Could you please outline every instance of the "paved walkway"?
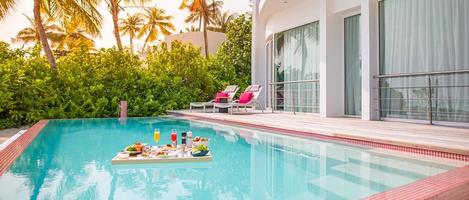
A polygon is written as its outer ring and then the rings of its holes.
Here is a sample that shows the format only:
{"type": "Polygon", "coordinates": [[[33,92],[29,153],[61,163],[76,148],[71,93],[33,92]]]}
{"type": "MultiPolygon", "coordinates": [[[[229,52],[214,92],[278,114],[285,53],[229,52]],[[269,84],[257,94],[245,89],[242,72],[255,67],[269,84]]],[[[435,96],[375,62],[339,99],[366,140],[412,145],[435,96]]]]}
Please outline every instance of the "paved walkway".
{"type": "Polygon", "coordinates": [[[30,127],[24,126],[23,126],[19,128],[13,128],[0,130],[0,145],[11,137],[17,133],[21,130],[25,130],[29,128],[30,127]]]}
{"type": "Polygon", "coordinates": [[[366,121],[355,118],[322,118],[315,115],[305,114],[297,114],[297,115],[281,113],[249,113],[251,114],[241,113],[232,115],[220,113],[191,112],[184,110],[182,111],[172,111],[169,113],[182,114],[188,116],[201,117],[219,120],[225,120],[286,129],[311,132],[333,136],[337,136],[355,139],[414,147],[460,154],[469,155],[469,129],[464,128],[426,125],[400,122],[378,121],[366,121]]]}

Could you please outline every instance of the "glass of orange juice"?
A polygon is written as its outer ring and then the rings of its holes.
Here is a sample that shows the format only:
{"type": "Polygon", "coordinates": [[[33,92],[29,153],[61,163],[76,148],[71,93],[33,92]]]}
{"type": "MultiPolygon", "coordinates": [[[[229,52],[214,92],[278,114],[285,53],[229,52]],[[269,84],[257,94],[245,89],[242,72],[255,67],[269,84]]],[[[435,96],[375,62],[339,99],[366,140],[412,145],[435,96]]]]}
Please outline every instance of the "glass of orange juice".
{"type": "Polygon", "coordinates": [[[159,129],[155,129],[154,132],[153,138],[157,144],[159,143],[160,139],[160,130],[159,129]]]}

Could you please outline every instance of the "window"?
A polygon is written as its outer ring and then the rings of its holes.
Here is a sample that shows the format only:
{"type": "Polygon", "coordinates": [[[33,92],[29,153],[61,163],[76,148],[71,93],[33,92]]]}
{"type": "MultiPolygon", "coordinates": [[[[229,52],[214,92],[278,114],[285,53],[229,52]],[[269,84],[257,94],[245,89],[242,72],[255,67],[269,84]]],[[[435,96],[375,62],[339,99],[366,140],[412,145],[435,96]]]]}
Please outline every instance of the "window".
{"type": "Polygon", "coordinates": [[[380,95],[381,117],[417,119],[427,119],[432,118],[438,121],[463,122],[469,122],[469,73],[450,73],[442,75],[428,75],[429,72],[451,72],[469,69],[469,0],[382,0],[380,4],[380,75],[406,74],[411,76],[387,78],[380,79],[380,95]]]}
{"type": "Polygon", "coordinates": [[[319,23],[315,22],[306,25],[275,34],[274,39],[274,63],[273,67],[274,81],[274,105],[276,110],[300,112],[319,112],[319,23]]]}

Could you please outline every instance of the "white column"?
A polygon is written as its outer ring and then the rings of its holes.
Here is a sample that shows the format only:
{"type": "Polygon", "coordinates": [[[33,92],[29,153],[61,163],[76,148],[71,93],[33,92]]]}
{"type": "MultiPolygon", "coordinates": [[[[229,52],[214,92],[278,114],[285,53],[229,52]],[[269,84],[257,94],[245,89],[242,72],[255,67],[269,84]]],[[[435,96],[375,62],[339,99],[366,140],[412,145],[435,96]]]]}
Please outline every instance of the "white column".
{"type": "Polygon", "coordinates": [[[362,120],[379,120],[378,103],[378,81],[372,77],[379,74],[379,31],[378,0],[361,0],[361,36],[362,74],[362,120]]]}
{"type": "Polygon", "coordinates": [[[334,3],[330,0],[320,0],[320,45],[320,117],[327,117],[342,116],[344,113],[344,77],[343,54],[343,21],[341,17],[333,13],[331,4],[334,3]]]}
{"type": "Polygon", "coordinates": [[[252,25],[252,41],[251,64],[251,80],[252,84],[260,84],[263,89],[261,93],[258,98],[260,103],[262,103],[265,108],[265,104],[267,95],[268,87],[266,80],[267,80],[267,75],[265,59],[266,54],[265,51],[265,24],[263,24],[260,18],[260,0],[253,0],[252,25]]]}

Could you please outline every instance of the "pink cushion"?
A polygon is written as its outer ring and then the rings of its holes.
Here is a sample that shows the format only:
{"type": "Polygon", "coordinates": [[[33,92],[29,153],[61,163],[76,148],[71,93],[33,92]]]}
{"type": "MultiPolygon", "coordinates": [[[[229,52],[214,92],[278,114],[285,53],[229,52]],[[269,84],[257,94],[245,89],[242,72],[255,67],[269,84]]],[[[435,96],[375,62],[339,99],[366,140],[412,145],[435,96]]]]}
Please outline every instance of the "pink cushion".
{"type": "Polygon", "coordinates": [[[221,99],[221,98],[225,98],[229,97],[229,94],[226,92],[218,92],[215,98],[214,102],[216,103],[220,103],[221,99]]]}
{"type": "Polygon", "coordinates": [[[245,92],[241,94],[239,99],[239,103],[243,104],[244,103],[249,103],[252,99],[254,96],[252,92],[245,92]]]}

